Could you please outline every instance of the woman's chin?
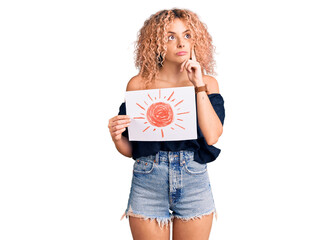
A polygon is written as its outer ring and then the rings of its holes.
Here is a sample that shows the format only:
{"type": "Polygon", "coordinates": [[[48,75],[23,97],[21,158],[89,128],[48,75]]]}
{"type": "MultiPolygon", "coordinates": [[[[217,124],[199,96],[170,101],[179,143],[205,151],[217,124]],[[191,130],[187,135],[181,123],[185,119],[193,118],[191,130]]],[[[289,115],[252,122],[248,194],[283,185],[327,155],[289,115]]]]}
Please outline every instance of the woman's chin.
{"type": "Polygon", "coordinates": [[[190,58],[186,56],[180,56],[174,59],[170,59],[164,62],[168,62],[168,64],[177,64],[177,65],[181,64],[186,60],[190,58]]]}
{"type": "Polygon", "coordinates": [[[176,59],[175,59],[174,63],[175,62],[179,64],[183,63],[185,60],[189,59],[189,57],[185,56],[180,56],[176,59]]]}

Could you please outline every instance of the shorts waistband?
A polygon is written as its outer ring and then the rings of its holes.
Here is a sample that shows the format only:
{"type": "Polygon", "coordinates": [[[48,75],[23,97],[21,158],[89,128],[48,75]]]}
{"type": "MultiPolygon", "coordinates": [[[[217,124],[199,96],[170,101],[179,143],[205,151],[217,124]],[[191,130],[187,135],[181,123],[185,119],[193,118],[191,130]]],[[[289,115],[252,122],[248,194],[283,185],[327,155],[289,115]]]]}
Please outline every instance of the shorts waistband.
{"type": "Polygon", "coordinates": [[[157,164],[162,161],[165,162],[179,161],[181,165],[185,163],[185,161],[194,159],[194,153],[193,151],[185,150],[182,150],[178,151],[160,151],[155,154],[157,155],[153,155],[141,157],[135,160],[140,161],[140,160],[147,161],[151,161],[157,163],[157,164]]]}

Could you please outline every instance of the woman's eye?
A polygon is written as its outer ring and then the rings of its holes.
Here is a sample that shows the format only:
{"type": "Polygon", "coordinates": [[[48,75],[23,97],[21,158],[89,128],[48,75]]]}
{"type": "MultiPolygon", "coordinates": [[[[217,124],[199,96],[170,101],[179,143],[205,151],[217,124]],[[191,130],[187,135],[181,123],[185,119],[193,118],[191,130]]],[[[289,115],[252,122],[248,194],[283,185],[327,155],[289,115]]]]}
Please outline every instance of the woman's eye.
{"type": "Polygon", "coordinates": [[[173,40],[174,38],[173,34],[172,36],[171,34],[168,38],[168,40],[173,40]]]}
{"type": "Polygon", "coordinates": [[[185,38],[190,39],[191,37],[191,35],[190,34],[186,34],[185,37],[185,38]]]}

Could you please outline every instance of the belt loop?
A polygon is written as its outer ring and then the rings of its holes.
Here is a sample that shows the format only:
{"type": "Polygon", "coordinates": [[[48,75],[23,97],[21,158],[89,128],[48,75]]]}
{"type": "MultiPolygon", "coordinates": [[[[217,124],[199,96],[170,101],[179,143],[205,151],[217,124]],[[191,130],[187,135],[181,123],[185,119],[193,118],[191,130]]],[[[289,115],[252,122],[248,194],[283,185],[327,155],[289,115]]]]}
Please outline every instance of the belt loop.
{"type": "Polygon", "coordinates": [[[159,152],[157,152],[154,160],[154,163],[159,164],[159,152]]]}
{"type": "Polygon", "coordinates": [[[180,166],[183,166],[184,162],[185,163],[183,151],[184,150],[180,150],[179,154],[180,156],[179,155],[180,162],[180,166]]]}

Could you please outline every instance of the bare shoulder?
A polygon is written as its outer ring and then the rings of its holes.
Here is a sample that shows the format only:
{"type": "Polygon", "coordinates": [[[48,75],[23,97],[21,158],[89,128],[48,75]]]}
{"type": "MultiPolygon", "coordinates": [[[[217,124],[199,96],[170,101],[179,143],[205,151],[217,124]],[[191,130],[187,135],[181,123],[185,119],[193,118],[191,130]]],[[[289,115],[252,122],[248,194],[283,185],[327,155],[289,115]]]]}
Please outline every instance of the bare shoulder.
{"type": "Polygon", "coordinates": [[[137,76],[132,77],[129,81],[127,85],[126,91],[130,91],[141,90],[143,89],[143,80],[141,76],[139,75],[135,75],[137,76]]]}
{"type": "Polygon", "coordinates": [[[203,75],[203,80],[206,85],[207,85],[207,89],[208,93],[207,94],[217,93],[221,93],[219,91],[219,87],[218,82],[214,77],[207,75],[203,75]]]}

